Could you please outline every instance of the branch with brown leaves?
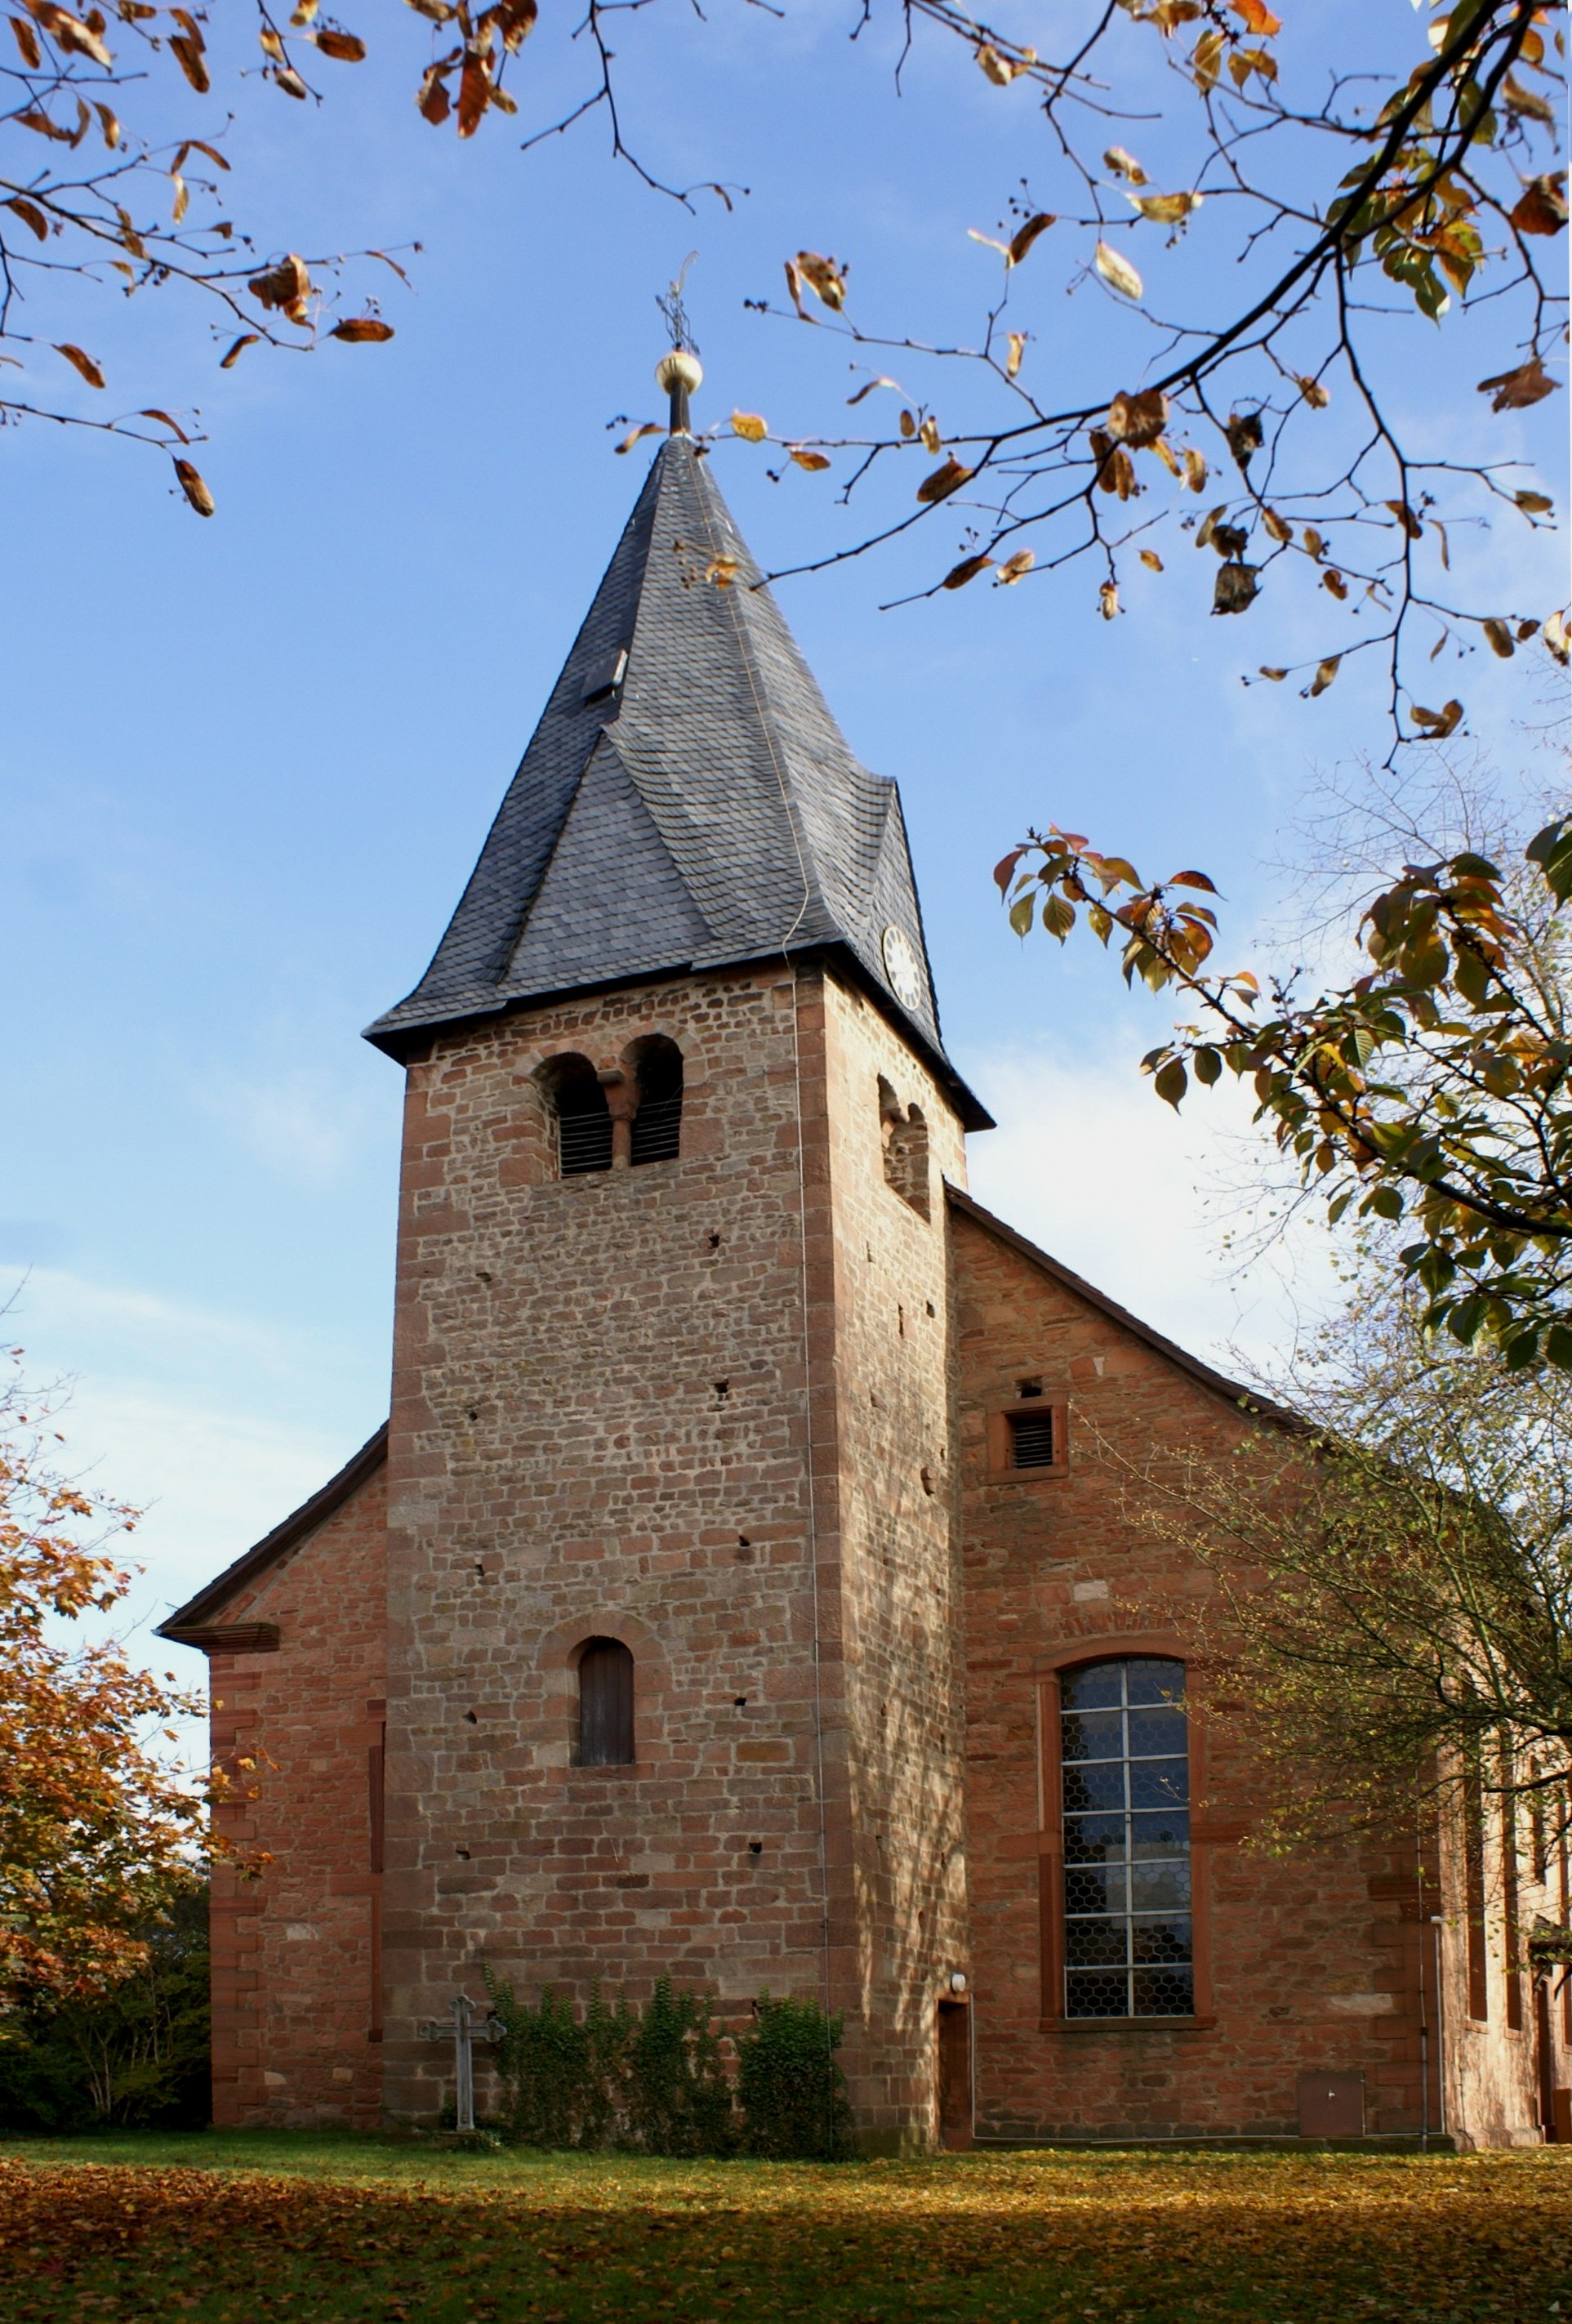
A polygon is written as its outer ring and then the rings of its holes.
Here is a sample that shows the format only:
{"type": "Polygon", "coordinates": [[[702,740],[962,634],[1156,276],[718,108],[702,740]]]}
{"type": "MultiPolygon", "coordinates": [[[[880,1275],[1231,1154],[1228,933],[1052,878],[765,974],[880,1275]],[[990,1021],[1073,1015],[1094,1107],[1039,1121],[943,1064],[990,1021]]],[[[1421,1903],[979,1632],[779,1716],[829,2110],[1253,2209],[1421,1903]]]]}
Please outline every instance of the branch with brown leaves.
{"type": "Polygon", "coordinates": [[[1038,924],[1062,944],[1082,913],[1105,947],[1119,934],[1125,981],[1181,992],[1202,1015],[1143,1059],[1157,1094],[1177,1109],[1191,1080],[1215,1086],[1226,1072],[1254,1088],[1257,1114],[1305,1185],[1323,1194],[1331,1226],[1347,1215],[1410,1224],[1418,1238],[1402,1249],[1402,1268],[1428,1295],[1427,1320],[1464,1344],[1494,1343],[1511,1370],[1544,1362],[1572,1370],[1572,1031],[1563,909],[1572,893],[1572,817],[1559,819],[1534,836],[1524,855],[1527,906],[1512,908],[1499,866],[1473,852],[1404,870],[1371,903],[1359,926],[1371,969],[1350,984],[1301,1001],[1290,977],[1272,986],[1269,1010],[1254,974],[1209,970],[1218,921],[1200,895],[1217,893],[1205,873],[1188,870],[1148,886],[1126,857],[1098,853],[1082,836],[1050,827],[1007,854],[994,874],[1019,936],[1038,924]]]}
{"type": "Polygon", "coordinates": [[[1164,530],[1218,556],[1205,589],[1211,614],[1241,617],[1292,575],[1313,591],[1328,634],[1303,664],[1263,662],[1258,678],[1322,696],[1352,654],[1384,658],[1395,742],[1439,738],[1463,725],[1463,702],[1428,706],[1410,669],[1418,651],[1485,646],[1505,659],[1538,632],[1565,663],[1567,623],[1556,608],[1470,603],[1450,583],[1450,526],[1506,512],[1533,528],[1552,521],[1552,501],[1454,408],[1429,401],[1421,349],[1404,368],[1402,420],[1382,384],[1381,333],[1439,327],[1454,306],[1494,301],[1503,361],[1479,385],[1493,415],[1528,408],[1556,392],[1567,302],[1539,254],[1567,227],[1566,171],[1554,166],[1565,35],[1536,0],[1461,0],[1420,32],[1424,52],[1404,79],[1378,95],[1385,19],[1300,46],[1298,82],[1330,86],[1326,97],[1295,98],[1274,14],[1258,0],[1089,0],[1056,64],[941,0],[906,0],[908,34],[919,17],[964,42],[992,85],[1033,89],[1053,179],[1023,180],[997,234],[972,237],[997,254],[1000,282],[970,346],[942,344],[853,319],[847,266],[808,250],[786,260],[789,307],[758,300],[757,309],[837,337],[878,364],[849,401],[889,392],[899,405],[895,425],[872,434],[779,435],[787,466],[841,475],[843,501],[888,482],[894,508],[854,543],[787,570],[818,571],[967,510],[962,534],[922,596],[966,586],[987,573],[1006,586],[1089,558],[1101,617],[1118,618],[1127,565],[1162,571],[1164,530]],[[1143,376],[1084,392],[1084,347],[1031,326],[1045,298],[1091,288],[1147,326],[1151,350],[1143,376]],[[1109,121],[1137,112],[1145,41],[1157,38],[1172,78],[1160,134],[1190,151],[1172,190],[1161,189],[1126,145],[1107,143],[1109,121]],[[947,418],[885,368],[893,353],[902,365],[970,370],[970,409],[947,418]],[[1206,290],[1163,294],[1164,256],[1191,233],[1209,238],[1206,290]],[[1460,448],[1444,458],[1415,445],[1442,433],[1460,448]],[[1025,282],[1043,295],[1023,313],[1025,282]]]}

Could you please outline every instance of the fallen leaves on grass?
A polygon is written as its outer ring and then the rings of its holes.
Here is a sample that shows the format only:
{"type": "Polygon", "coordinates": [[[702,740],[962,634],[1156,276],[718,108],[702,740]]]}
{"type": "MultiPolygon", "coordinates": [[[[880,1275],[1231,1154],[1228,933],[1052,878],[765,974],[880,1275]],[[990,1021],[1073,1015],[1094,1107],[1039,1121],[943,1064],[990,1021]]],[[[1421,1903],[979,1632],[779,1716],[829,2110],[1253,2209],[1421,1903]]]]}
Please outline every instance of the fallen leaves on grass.
{"type": "Polygon", "coordinates": [[[1559,2152],[1477,2156],[1034,2154],[822,2167],[650,2163],[633,2158],[463,2157],[369,2145],[341,2164],[314,2157],[309,2178],[246,2170],[0,2162],[0,2312],[59,2324],[96,2310],[144,2318],[183,2315],[203,2324],[273,2317],[459,2324],[466,2318],[587,2324],[602,2319],[832,2318],[840,2324],[896,2324],[917,2316],[990,2323],[1094,2314],[1164,2324],[1214,2319],[1405,2318],[1525,2324],[1568,2301],[1572,2171],[1559,2152]]]}

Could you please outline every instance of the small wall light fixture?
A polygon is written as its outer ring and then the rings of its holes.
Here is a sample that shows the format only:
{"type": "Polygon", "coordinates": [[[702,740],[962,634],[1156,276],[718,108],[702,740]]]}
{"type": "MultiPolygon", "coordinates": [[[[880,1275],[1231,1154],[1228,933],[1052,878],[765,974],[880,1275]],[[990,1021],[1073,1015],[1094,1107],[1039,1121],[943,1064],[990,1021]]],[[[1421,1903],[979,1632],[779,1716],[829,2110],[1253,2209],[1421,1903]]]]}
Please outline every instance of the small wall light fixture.
{"type": "Polygon", "coordinates": [[[967,1990],[968,1981],[966,1974],[959,1970],[951,1971],[949,1981],[951,1992],[958,1996],[962,1994],[967,1990]]]}

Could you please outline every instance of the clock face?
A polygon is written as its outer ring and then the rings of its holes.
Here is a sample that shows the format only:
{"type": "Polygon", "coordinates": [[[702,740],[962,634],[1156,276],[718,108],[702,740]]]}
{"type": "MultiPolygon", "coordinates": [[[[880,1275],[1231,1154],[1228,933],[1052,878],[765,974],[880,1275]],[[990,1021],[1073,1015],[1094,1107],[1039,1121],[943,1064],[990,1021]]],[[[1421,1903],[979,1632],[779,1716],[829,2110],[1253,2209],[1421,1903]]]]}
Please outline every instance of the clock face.
{"type": "Polygon", "coordinates": [[[924,982],[918,958],[907,936],[899,927],[892,924],[884,928],[882,942],[884,965],[893,992],[906,1008],[915,1010],[922,1006],[924,996],[924,982]]]}

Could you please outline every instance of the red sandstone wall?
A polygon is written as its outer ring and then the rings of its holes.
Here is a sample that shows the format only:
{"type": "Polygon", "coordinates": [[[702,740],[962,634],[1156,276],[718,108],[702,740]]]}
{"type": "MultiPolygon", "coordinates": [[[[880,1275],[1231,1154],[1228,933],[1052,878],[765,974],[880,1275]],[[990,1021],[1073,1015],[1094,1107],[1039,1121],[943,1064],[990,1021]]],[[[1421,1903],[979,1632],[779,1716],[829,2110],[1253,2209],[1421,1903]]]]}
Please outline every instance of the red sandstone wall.
{"type": "Polygon", "coordinates": [[[211,1730],[214,1758],[260,1797],[222,1815],[223,1827],[245,1847],[269,1850],[274,1861],[253,1882],[216,1870],[213,1895],[213,2114],[218,2125],[342,2123],[374,2127],[382,2107],[376,1922],[382,1885],[372,1866],[370,1754],[381,1745],[385,1690],[385,1470],[379,1470],[279,1564],[223,1609],[223,1620],[277,1623],[281,1639],[277,1653],[211,1656],[211,1730]],[[234,1765],[244,1756],[258,1761],[254,1775],[234,1765]]]}
{"type": "Polygon", "coordinates": [[[943,1178],[962,1181],[965,1165],[960,1127],[936,1084],[878,1010],[832,980],[826,985],[826,1078],[833,1311],[826,1322],[825,1369],[838,1394],[838,1533],[820,1597],[826,1682],[843,1705],[845,1801],[833,1799],[834,1833],[850,1879],[839,1895],[834,2001],[848,2015],[847,2055],[869,2143],[936,2135],[937,2004],[952,1971],[970,1968],[966,1924],[963,1629],[953,1451],[950,1295],[943,1178]],[[927,1216],[888,1181],[878,1102],[881,1075],[905,1117],[915,1103],[926,1127],[926,1166],[889,1174],[926,1204],[927,1216]]]}
{"type": "MultiPolygon", "coordinates": [[[[445,1039],[409,1075],[391,1443],[387,2101],[396,2116],[431,2116],[443,2100],[446,2061],[412,2038],[415,2020],[444,2010],[460,1983],[479,1998],[483,1956],[532,1996],[545,1982],[582,1996],[594,1979],[642,1995],[660,1972],[714,1986],[731,2014],[759,1990],[821,1992],[825,1901],[815,1725],[794,986],[782,967],[687,978],[527,1012],[445,1039]],[[686,1068],[681,1159],[557,1181],[533,1071],[547,1056],[578,1051],[604,1071],[650,1032],[676,1040],[686,1068]],[[621,1637],[636,1655],[636,1766],[570,1765],[576,1646],[592,1634],[621,1637]]],[[[804,1117],[823,1116],[809,1066],[804,1117]]]]}
{"type": "MultiPolygon", "coordinates": [[[[1178,1636],[1209,1580],[1202,1568],[1117,1515],[1118,1479],[1099,1463],[1089,1423],[1138,1459],[1169,1446],[1225,1447],[1243,1423],[1219,1397],[971,1220],[955,1219],[970,1683],[969,1806],[979,2132],[994,2136],[1295,2134],[1300,2072],[1363,2071],[1370,2133],[1417,2130],[1421,2118],[1417,1995],[1434,1886],[1421,1906],[1412,1852],[1309,1853],[1285,1862],[1243,1849],[1252,1812],[1252,1775],[1215,1706],[1207,1717],[1194,1833],[1198,1914],[1209,1962],[1210,2005],[1199,1998],[1196,2022],[1158,2031],[1062,2020],[1060,1996],[1043,1992],[1041,1881],[1055,1835],[1043,1825],[1040,1766],[1043,1683],[1063,1648],[1082,1642],[1090,1655],[1135,1633],[1178,1636]],[[1031,1374],[1070,1406],[1069,1473],[1040,1481],[989,1479],[987,1418],[1031,1374]]],[[[1433,2050],[1429,2120],[1438,2126],[1433,2050]]]]}

